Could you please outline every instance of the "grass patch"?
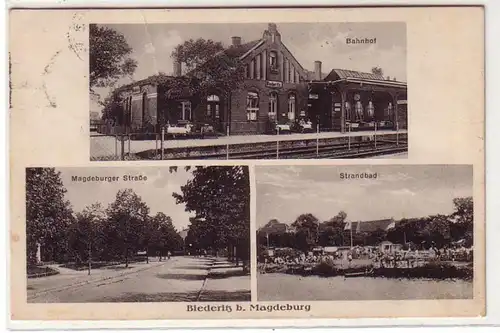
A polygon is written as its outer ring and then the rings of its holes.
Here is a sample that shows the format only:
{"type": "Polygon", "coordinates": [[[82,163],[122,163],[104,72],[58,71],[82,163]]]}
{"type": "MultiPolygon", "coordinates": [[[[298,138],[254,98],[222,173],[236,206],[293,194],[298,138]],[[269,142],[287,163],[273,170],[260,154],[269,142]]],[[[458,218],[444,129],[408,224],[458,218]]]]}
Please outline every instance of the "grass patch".
{"type": "Polygon", "coordinates": [[[33,278],[49,276],[56,275],[60,272],[56,270],[46,266],[27,266],[27,274],[28,278],[33,278]]]}
{"type": "MultiPolygon", "coordinates": [[[[117,270],[121,269],[125,269],[125,267],[116,267],[120,265],[125,265],[125,263],[120,261],[95,261],[91,263],[91,269],[97,269],[101,268],[106,269],[113,269],[117,270]]],[[[84,262],[78,263],[72,262],[59,265],[62,267],[79,271],[88,270],[88,262],[84,262]]],[[[134,263],[145,262],[145,260],[129,260],[129,265],[134,263]]]]}

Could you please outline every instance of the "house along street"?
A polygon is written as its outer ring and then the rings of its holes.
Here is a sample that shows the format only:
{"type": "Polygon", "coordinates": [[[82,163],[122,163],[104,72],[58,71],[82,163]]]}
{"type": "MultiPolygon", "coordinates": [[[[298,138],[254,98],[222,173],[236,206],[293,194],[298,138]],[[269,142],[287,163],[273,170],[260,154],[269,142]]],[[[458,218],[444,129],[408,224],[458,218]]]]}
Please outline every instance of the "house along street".
{"type": "Polygon", "coordinates": [[[125,270],[124,265],[92,270],[90,277],[86,271],[80,272],[59,268],[60,274],[53,276],[29,279],[27,283],[28,302],[33,303],[115,302],[185,302],[208,301],[250,301],[250,275],[244,273],[242,267],[237,267],[223,259],[210,257],[174,257],[160,262],[157,258],[151,258],[149,263],[133,263],[125,270]]]}

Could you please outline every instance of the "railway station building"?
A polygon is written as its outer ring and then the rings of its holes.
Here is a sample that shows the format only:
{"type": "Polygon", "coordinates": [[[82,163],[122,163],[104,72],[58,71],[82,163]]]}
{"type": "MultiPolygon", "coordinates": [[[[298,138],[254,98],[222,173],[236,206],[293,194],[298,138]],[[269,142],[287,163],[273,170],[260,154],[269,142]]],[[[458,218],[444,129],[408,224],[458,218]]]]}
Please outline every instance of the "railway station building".
{"type": "Polygon", "coordinates": [[[120,115],[117,120],[118,124],[133,132],[143,131],[154,132],[166,124],[174,125],[187,123],[202,124],[210,124],[216,132],[234,134],[259,134],[268,133],[274,129],[275,124],[289,124],[301,120],[310,121],[314,127],[319,126],[321,131],[329,131],[372,130],[376,126],[381,129],[405,129],[407,125],[406,92],[406,83],[388,79],[380,75],[349,70],[333,69],[323,78],[321,61],[314,61],[314,71],[309,71],[303,67],[282,41],[276,24],[270,23],[259,39],[247,42],[242,41],[240,37],[232,37],[231,44],[223,53],[228,57],[236,57],[245,65],[245,79],[241,87],[232,91],[212,91],[204,96],[190,88],[191,78],[181,75],[183,65],[175,62],[172,76],[163,76],[160,80],[155,76],[124,86],[116,90],[122,101],[120,115]],[[180,81],[184,82],[186,88],[172,92],[172,86],[180,81]]]}

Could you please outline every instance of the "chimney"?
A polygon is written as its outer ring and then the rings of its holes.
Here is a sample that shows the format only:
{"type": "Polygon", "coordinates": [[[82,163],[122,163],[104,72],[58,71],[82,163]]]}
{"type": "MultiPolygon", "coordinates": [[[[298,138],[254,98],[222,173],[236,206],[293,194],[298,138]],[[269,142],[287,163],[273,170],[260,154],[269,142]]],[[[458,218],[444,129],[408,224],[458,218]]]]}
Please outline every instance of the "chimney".
{"type": "Polygon", "coordinates": [[[232,46],[237,46],[235,47],[241,46],[241,37],[237,36],[233,36],[232,38],[231,36],[232,42],[232,46]]]}
{"type": "Polygon", "coordinates": [[[314,64],[314,79],[319,81],[320,80],[322,79],[322,62],[320,61],[315,61],[314,64]]]}
{"type": "Polygon", "coordinates": [[[277,25],[274,23],[269,23],[268,26],[268,31],[271,33],[277,33],[277,25]]]}
{"type": "Polygon", "coordinates": [[[180,77],[182,74],[182,65],[179,61],[175,60],[174,59],[173,68],[173,76],[178,77],[180,77]]]}

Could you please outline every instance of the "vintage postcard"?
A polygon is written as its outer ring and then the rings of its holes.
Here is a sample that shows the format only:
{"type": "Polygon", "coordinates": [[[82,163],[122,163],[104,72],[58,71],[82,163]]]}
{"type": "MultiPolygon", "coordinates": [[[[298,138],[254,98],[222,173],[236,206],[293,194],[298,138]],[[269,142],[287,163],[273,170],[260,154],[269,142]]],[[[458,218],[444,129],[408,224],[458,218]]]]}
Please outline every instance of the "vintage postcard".
{"type": "Polygon", "coordinates": [[[318,325],[321,320],[365,318],[476,317],[485,315],[484,112],[484,15],[482,7],[349,8],[173,9],[139,9],[11,10],[10,15],[10,254],[9,279],[12,320],[167,320],[173,326],[290,326],[290,319],[318,325]]]}

